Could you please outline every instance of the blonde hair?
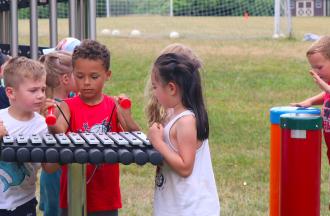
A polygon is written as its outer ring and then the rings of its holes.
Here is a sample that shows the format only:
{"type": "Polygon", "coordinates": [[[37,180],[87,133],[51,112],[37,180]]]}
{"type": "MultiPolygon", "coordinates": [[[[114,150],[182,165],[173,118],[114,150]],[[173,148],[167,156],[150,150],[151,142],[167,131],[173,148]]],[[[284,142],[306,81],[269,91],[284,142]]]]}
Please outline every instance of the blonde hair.
{"type": "Polygon", "coordinates": [[[308,57],[316,53],[319,53],[323,55],[326,59],[330,59],[330,36],[322,36],[319,40],[315,41],[307,51],[306,54],[307,58],[308,57]]]}
{"type": "MultiPolygon", "coordinates": [[[[145,112],[147,117],[148,126],[156,122],[164,123],[165,120],[167,116],[167,113],[164,107],[161,106],[158,102],[152,91],[153,91],[151,83],[151,78],[149,78],[146,85],[145,92],[145,96],[147,99],[147,104],[145,108],[145,112]]],[[[164,48],[161,52],[160,55],[171,53],[180,54],[184,55],[190,59],[195,65],[198,68],[202,67],[202,62],[199,58],[192,50],[192,49],[182,44],[178,43],[173,43],[164,48]]]]}
{"type": "Polygon", "coordinates": [[[71,75],[73,71],[72,60],[72,56],[70,53],[63,51],[55,51],[50,53],[49,53],[40,57],[39,61],[43,63],[45,67],[47,75],[46,78],[46,84],[47,88],[46,90],[46,94],[48,97],[52,97],[54,89],[60,85],[60,76],[64,75],[65,74],[71,75]]]}
{"type": "Polygon", "coordinates": [[[4,69],[4,73],[3,77],[4,77],[5,86],[9,87],[18,88],[23,82],[24,84],[24,79],[40,80],[42,77],[46,75],[45,67],[39,62],[25,57],[16,57],[9,59],[6,63],[4,69]]]}

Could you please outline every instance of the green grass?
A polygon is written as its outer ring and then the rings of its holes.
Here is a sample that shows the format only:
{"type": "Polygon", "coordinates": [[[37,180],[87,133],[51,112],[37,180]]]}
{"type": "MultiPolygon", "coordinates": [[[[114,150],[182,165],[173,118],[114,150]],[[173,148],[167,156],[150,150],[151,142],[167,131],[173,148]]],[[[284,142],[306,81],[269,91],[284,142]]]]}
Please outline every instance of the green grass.
{"type": "MultiPolygon", "coordinates": [[[[269,154],[270,132],[269,111],[270,107],[287,105],[291,102],[299,101],[320,91],[315,85],[308,73],[309,68],[305,56],[305,52],[311,43],[301,41],[303,34],[309,32],[320,34],[329,34],[328,18],[293,18],[296,39],[290,40],[270,40],[273,19],[262,17],[249,19],[249,23],[244,25],[243,18],[213,17],[176,17],[172,18],[166,17],[118,17],[107,19],[97,19],[97,32],[104,28],[119,28],[124,36],[115,38],[98,35],[98,40],[107,45],[112,54],[112,79],[106,84],[105,92],[112,95],[125,93],[131,97],[133,102],[133,115],[146,132],[146,121],[143,111],[144,106],[143,99],[144,86],[153,61],[164,47],[173,42],[180,42],[192,47],[204,62],[203,79],[206,99],[210,120],[210,141],[213,165],[221,206],[221,214],[227,216],[267,215],[269,202],[269,154]],[[183,33],[184,37],[175,41],[167,38],[167,33],[173,29],[183,33]],[[139,28],[144,35],[140,38],[131,38],[126,36],[132,28],[139,28]]],[[[120,215],[151,215],[153,195],[155,167],[149,165],[140,167],[135,165],[121,166],[121,183],[123,206],[120,215]]],[[[329,168],[325,154],[326,148],[323,144],[321,198],[321,215],[328,215],[328,178],[329,168]]],[[[40,44],[47,45],[47,24],[46,20],[40,20],[40,44]]],[[[22,43],[28,40],[28,32],[25,21],[21,21],[20,33],[22,43]]],[[[60,38],[67,36],[67,21],[61,20],[60,38]]]]}

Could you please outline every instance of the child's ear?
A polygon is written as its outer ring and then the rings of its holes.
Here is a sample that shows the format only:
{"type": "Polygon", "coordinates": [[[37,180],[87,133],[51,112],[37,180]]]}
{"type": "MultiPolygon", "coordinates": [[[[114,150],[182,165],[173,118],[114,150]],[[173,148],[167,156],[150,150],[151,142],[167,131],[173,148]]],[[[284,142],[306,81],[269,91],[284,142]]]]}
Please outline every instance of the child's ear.
{"type": "Polygon", "coordinates": [[[59,78],[61,79],[63,84],[67,85],[68,84],[70,79],[68,75],[69,74],[64,74],[59,78]]]}
{"type": "Polygon", "coordinates": [[[168,88],[171,95],[175,95],[177,92],[177,86],[172,82],[170,82],[166,85],[168,85],[168,88]]]}
{"type": "Polygon", "coordinates": [[[12,87],[6,87],[5,90],[6,94],[8,98],[8,99],[13,100],[15,99],[15,89],[12,87]]]}
{"type": "Polygon", "coordinates": [[[112,72],[113,71],[109,70],[107,71],[106,72],[106,80],[109,80],[111,78],[112,72]]]}

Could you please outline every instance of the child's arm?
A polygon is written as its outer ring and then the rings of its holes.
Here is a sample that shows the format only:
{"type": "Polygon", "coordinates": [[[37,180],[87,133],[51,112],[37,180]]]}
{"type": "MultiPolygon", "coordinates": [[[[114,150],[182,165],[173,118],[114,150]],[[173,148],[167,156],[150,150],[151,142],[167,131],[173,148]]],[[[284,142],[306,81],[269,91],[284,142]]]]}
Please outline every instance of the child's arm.
{"type": "Polygon", "coordinates": [[[319,94],[312,97],[306,99],[300,102],[296,103],[291,103],[292,106],[303,107],[309,107],[315,105],[321,105],[323,104],[324,96],[325,92],[323,92],[319,93],[319,94]]]}
{"type": "Polygon", "coordinates": [[[330,93],[330,85],[320,78],[319,75],[312,70],[309,70],[310,74],[313,78],[315,82],[320,88],[320,89],[324,91],[319,94],[312,97],[308,98],[303,101],[296,103],[291,103],[292,106],[307,107],[309,107],[315,105],[322,105],[324,101],[324,97],[325,93],[330,93]]]}
{"type": "Polygon", "coordinates": [[[178,174],[183,177],[188,177],[192,172],[195,159],[196,150],[198,149],[199,143],[197,139],[197,135],[195,118],[192,116],[186,116],[179,119],[172,128],[174,133],[174,139],[170,141],[177,146],[178,153],[171,150],[163,140],[163,128],[161,124],[155,123],[149,128],[148,137],[156,150],[159,151],[171,168],[178,174]]]}
{"type": "MultiPolygon", "coordinates": [[[[65,115],[68,121],[70,121],[70,113],[68,105],[64,102],[60,102],[59,106],[62,112],[60,112],[60,111],[56,104],[54,100],[52,99],[47,98],[44,106],[42,112],[45,117],[48,115],[48,108],[53,106],[54,110],[54,114],[56,117],[56,123],[53,125],[48,125],[48,132],[53,134],[58,133],[65,133],[69,127],[68,124],[63,116],[63,114],[65,115]]],[[[41,165],[43,170],[44,170],[48,173],[53,173],[60,169],[61,165],[57,163],[42,163],[41,165]]]]}
{"type": "Polygon", "coordinates": [[[8,133],[4,125],[2,120],[0,120],[0,138],[1,138],[6,135],[8,134],[8,133]]]}
{"type": "Polygon", "coordinates": [[[119,98],[124,96],[120,96],[118,97],[114,97],[116,102],[118,112],[118,119],[119,123],[124,130],[125,131],[137,131],[141,130],[140,127],[135,121],[132,116],[131,111],[131,107],[127,108],[122,108],[118,103],[119,98]]]}
{"type": "Polygon", "coordinates": [[[320,88],[322,90],[328,93],[330,93],[330,87],[328,83],[327,83],[319,77],[319,75],[312,70],[310,70],[310,73],[313,78],[315,82],[320,88]]]}
{"type": "Polygon", "coordinates": [[[137,131],[141,130],[139,126],[134,120],[131,114],[131,110],[130,109],[126,109],[118,108],[118,119],[119,123],[125,132],[126,131],[137,131]]]}

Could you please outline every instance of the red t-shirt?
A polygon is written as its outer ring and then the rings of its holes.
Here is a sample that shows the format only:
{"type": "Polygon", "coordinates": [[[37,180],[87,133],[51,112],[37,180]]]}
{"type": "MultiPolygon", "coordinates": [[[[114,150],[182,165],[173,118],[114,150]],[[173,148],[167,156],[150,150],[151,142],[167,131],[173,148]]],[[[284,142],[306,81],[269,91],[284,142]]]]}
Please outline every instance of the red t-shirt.
{"type": "Polygon", "coordinates": [[[327,147],[327,154],[329,163],[330,165],[330,94],[326,93],[324,97],[323,107],[322,108],[322,112],[321,114],[323,118],[323,131],[324,137],[327,147]]]}
{"type": "MultiPolygon", "coordinates": [[[[100,164],[96,169],[96,166],[91,164],[87,164],[86,173],[87,189],[87,211],[90,212],[115,210],[122,207],[119,180],[119,164],[100,164]],[[92,176],[93,171],[94,175],[92,176]]],[[[121,130],[117,124],[117,117],[116,106],[114,100],[108,96],[104,95],[103,101],[96,105],[92,106],[85,104],[78,96],[64,100],[69,106],[71,116],[70,121],[70,127],[68,131],[77,132],[103,132],[110,131],[117,132],[121,130]],[[111,116],[111,121],[109,124],[110,118],[111,116]]],[[[62,173],[60,181],[60,208],[68,208],[67,193],[67,183],[68,169],[66,165],[62,167],[62,173]]]]}

